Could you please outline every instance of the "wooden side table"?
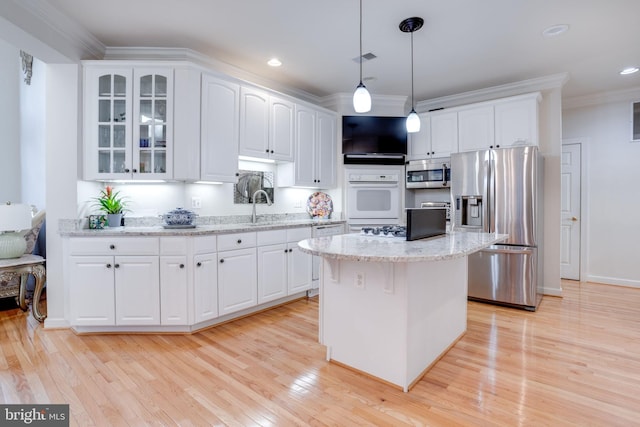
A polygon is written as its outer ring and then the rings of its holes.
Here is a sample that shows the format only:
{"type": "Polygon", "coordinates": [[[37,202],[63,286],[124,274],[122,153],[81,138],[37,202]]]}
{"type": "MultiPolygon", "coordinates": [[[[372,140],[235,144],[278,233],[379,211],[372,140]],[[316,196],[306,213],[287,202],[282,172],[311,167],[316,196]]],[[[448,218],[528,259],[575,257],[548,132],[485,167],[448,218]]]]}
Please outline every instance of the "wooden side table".
{"type": "Polygon", "coordinates": [[[33,275],[35,279],[35,287],[32,302],[32,311],[34,318],[41,322],[46,318],[46,314],[42,314],[39,309],[39,302],[46,278],[46,271],[44,266],[45,260],[42,256],[28,254],[24,255],[19,258],[5,259],[0,259],[0,278],[9,280],[16,278],[20,278],[20,285],[18,298],[20,308],[24,311],[29,310],[26,301],[26,288],[28,276],[33,275]]]}

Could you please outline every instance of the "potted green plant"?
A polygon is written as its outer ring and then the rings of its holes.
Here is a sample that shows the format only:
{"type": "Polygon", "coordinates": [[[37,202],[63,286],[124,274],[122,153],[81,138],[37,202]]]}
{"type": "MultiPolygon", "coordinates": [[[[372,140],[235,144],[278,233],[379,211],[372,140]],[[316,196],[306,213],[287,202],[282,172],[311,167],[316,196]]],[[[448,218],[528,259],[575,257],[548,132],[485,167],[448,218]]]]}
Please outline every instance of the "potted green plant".
{"type": "Polygon", "coordinates": [[[106,186],[100,193],[99,197],[95,198],[96,203],[95,204],[100,210],[107,214],[108,222],[108,226],[113,227],[117,227],[121,225],[122,216],[126,208],[126,202],[124,197],[120,195],[120,191],[114,191],[111,186],[106,186]]]}

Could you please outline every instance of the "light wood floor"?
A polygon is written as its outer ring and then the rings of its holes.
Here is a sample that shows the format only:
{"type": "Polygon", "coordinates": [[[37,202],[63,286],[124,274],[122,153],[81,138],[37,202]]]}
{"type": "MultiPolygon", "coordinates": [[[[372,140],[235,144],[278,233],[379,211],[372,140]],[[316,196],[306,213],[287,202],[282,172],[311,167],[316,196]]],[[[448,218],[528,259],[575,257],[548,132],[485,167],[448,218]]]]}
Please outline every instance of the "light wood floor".
{"type": "Polygon", "coordinates": [[[414,425],[593,426],[638,425],[640,421],[640,289],[565,281],[563,298],[545,297],[536,313],[469,302],[467,333],[408,394],[324,360],[325,349],[317,343],[317,299],[304,300],[189,336],[157,335],[122,335],[78,336],[67,330],[44,330],[30,314],[15,310],[0,312],[0,403],[70,403],[71,425],[137,426],[142,425],[246,426],[329,425],[414,425]]]}

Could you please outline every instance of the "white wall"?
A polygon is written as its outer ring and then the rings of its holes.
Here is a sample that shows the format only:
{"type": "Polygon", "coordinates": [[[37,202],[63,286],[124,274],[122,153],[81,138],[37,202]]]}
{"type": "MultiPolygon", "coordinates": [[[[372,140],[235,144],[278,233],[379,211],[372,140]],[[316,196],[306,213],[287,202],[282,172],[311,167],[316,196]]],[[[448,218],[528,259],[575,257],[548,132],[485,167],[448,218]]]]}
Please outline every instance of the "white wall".
{"type": "Polygon", "coordinates": [[[628,99],[563,110],[563,139],[581,139],[583,148],[589,158],[585,185],[588,193],[586,235],[582,237],[587,241],[586,256],[586,280],[596,282],[640,287],[640,265],[638,256],[640,252],[640,228],[639,223],[640,213],[640,143],[632,143],[630,122],[632,101],[640,101],[640,92],[636,92],[634,99],[632,93],[627,94],[628,99]]]}
{"type": "MultiPolygon", "coordinates": [[[[200,216],[250,215],[253,207],[249,204],[233,204],[233,193],[234,189],[233,184],[159,183],[111,183],[110,185],[129,200],[127,216],[153,216],[162,214],[179,207],[191,210],[200,216]],[[201,208],[192,208],[192,197],[201,198],[201,208]]],[[[260,204],[256,207],[257,214],[282,214],[286,213],[301,214],[306,213],[306,202],[311,194],[317,190],[301,188],[287,188],[275,187],[274,192],[274,202],[272,206],[260,204]]],[[[83,218],[90,214],[98,212],[93,203],[93,199],[106,184],[94,182],[78,181],[78,207],[77,218],[83,218]]],[[[240,161],[239,166],[241,170],[269,171],[277,173],[276,167],[272,164],[240,161]]],[[[337,215],[341,215],[341,192],[337,189],[324,190],[329,194],[334,202],[334,211],[337,215]]]]}
{"type": "Polygon", "coordinates": [[[21,82],[19,49],[12,45],[0,39],[0,128],[2,132],[0,139],[0,204],[9,201],[17,202],[21,201],[20,167],[20,107],[19,89],[21,82]]]}
{"type": "Polygon", "coordinates": [[[35,57],[33,61],[31,84],[27,85],[22,79],[19,85],[20,94],[19,103],[20,138],[21,196],[22,203],[34,205],[40,210],[45,209],[45,157],[46,153],[45,146],[45,118],[46,80],[46,65],[35,57]]]}

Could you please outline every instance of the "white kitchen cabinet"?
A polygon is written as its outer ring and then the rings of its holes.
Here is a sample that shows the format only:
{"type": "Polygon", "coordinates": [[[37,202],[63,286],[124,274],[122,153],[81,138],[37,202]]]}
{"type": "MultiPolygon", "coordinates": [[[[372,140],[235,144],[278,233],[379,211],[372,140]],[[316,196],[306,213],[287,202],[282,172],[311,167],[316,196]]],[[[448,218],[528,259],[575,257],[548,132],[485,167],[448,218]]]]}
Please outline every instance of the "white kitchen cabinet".
{"type": "Polygon", "coordinates": [[[173,168],[173,176],[175,180],[190,181],[200,181],[200,154],[201,106],[201,70],[188,65],[177,65],[174,70],[174,146],[177,147],[173,152],[174,163],[173,168]]]}
{"type": "Polygon", "coordinates": [[[166,256],[160,256],[160,304],[161,324],[166,325],[187,325],[189,322],[188,297],[188,280],[187,255],[176,255],[166,256]]]}
{"type": "Polygon", "coordinates": [[[256,248],[252,248],[218,252],[218,285],[219,313],[221,316],[252,307],[257,304],[257,267],[256,248]]]}
{"type": "Polygon", "coordinates": [[[242,86],[240,90],[240,143],[239,154],[244,156],[282,161],[293,161],[294,125],[294,103],[257,89],[242,86]]]}
{"type": "Polygon", "coordinates": [[[193,238],[194,253],[192,262],[194,286],[194,323],[198,323],[217,318],[219,313],[218,294],[218,272],[217,245],[216,236],[197,236],[193,238]]]}
{"type": "Polygon", "coordinates": [[[240,89],[240,109],[239,154],[252,157],[269,158],[269,95],[267,92],[248,87],[242,86],[240,89]]]}
{"type": "Polygon", "coordinates": [[[337,161],[336,157],[337,143],[337,119],[335,114],[301,104],[296,104],[295,109],[295,161],[291,164],[285,163],[278,166],[278,185],[287,187],[291,186],[317,188],[333,188],[336,184],[337,161]]]}
{"type": "Polygon", "coordinates": [[[114,260],[116,325],[160,325],[160,295],[159,272],[159,261],[158,256],[116,256],[114,260]]]}
{"type": "Polygon", "coordinates": [[[269,157],[275,160],[293,162],[294,158],[295,126],[295,104],[292,102],[273,95],[272,94],[269,99],[269,157]]]}
{"type": "Polygon", "coordinates": [[[336,158],[337,142],[337,120],[335,114],[329,113],[322,111],[316,112],[317,126],[317,133],[315,157],[316,161],[315,169],[316,173],[316,186],[319,188],[334,188],[336,185],[337,162],[336,158]]]}
{"type": "Polygon", "coordinates": [[[199,178],[203,181],[236,183],[238,178],[239,122],[239,85],[207,74],[202,74],[201,122],[201,173],[199,178]]]}
{"type": "Polygon", "coordinates": [[[495,139],[496,147],[507,147],[517,145],[538,145],[538,104],[541,97],[537,92],[533,94],[517,97],[509,98],[496,103],[494,107],[495,113],[495,139]]]}
{"type": "Polygon", "coordinates": [[[139,64],[119,65],[106,63],[86,62],[84,69],[84,177],[89,180],[102,179],[163,179],[172,178],[173,154],[173,71],[172,67],[135,66],[139,64]]]}
{"type": "Polygon", "coordinates": [[[426,159],[432,157],[431,138],[431,124],[430,115],[424,113],[419,114],[421,125],[420,131],[418,132],[408,134],[407,160],[417,160],[426,159]]]}
{"type": "Polygon", "coordinates": [[[257,250],[258,296],[258,304],[260,304],[287,296],[287,275],[288,249],[286,243],[264,246],[259,246],[257,250]]]}
{"type": "Polygon", "coordinates": [[[71,324],[81,326],[145,325],[160,324],[160,293],[158,252],[159,252],[158,238],[95,237],[97,238],[78,238],[70,239],[69,246],[70,262],[69,267],[71,324]]]}
{"type": "Polygon", "coordinates": [[[113,264],[114,264],[113,256],[70,256],[69,261],[70,307],[71,324],[82,326],[115,326],[115,297],[113,264]]]}
{"type": "Polygon", "coordinates": [[[258,304],[264,303],[287,296],[288,270],[288,257],[287,236],[286,229],[259,231],[256,238],[257,249],[258,296],[258,304]]]}
{"type": "Polygon", "coordinates": [[[311,289],[312,285],[312,255],[302,252],[298,246],[298,241],[311,238],[312,231],[310,227],[297,228],[287,229],[287,269],[288,273],[287,280],[287,294],[290,295],[311,289]]]}
{"type": "Polygon", "coordinates": [[[494,110],[493,105],[484,105],[467,107],[458,111],[458,146],[460,152],[493,148],[495,144],[494,115],[494,110]]]}
{"type": "Polygon", "coordinates": [[[431,137],[431,151],[435,153],[431,157],[445,157],[458,150],[458,115],[456,111],[446,110],[442,110],[429,113],[430,117],[431,137]]]}
{"type": "Polygon", "coordinates": [[[259,304],[311,289],[312,277],[312,256],[299,250],[297,242],[311,237],[311,227],[299,227],[297,228],[263,231],[257,233],[258,277],[258,300],[259,304]]]}

